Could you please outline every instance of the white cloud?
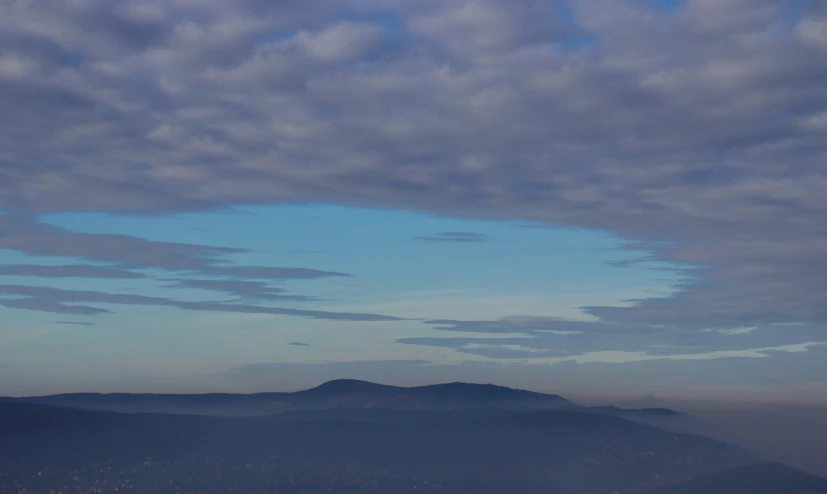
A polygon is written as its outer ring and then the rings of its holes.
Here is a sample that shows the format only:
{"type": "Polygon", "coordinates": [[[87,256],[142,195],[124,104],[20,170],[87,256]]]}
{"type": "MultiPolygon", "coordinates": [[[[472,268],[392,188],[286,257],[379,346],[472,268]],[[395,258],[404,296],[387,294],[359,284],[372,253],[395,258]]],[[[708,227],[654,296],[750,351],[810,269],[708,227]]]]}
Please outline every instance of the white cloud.
{"type": "Polygon", "coordinates": [[[294,44],[301,49],[306,51],[309,56],[324,61],[344,61],[362,57],[380,44],[382,36],[382,31],[378,26],[370,24],[345,22],[330,26],[320,31],[314,32],[302,31],[297,34],[293,40],[294,44]]]}

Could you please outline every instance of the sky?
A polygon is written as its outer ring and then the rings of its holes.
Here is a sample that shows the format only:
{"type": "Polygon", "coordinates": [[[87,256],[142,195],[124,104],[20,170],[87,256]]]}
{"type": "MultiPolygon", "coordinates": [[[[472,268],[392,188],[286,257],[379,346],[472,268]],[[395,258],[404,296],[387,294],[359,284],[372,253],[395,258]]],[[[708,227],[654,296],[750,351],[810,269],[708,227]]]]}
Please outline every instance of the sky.
{"type": "Polygon", "coordinates": [[[661,397],[827,404],[827,91],[827,4],[803,0],[312,0],[271,2],[260,0],[5,0],[0,9],[0,396],[83,391],[186,392],[294,390],[335,378],[356,378],[401,385],[454,381],[487,382],[583,397],[661,397]]]}

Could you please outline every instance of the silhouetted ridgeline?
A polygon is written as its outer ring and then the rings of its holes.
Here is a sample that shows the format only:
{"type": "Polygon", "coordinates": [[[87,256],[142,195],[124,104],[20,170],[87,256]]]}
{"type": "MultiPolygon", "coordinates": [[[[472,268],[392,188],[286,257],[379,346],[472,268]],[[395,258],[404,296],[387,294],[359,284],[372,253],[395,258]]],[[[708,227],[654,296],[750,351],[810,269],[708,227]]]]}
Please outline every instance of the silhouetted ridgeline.
{"type": "Polygon", "coordinates": [[[219,393],[205,394],[113,394],[82,393],[23,398],[17,400],[35,403],[125,412],[183,413],[225,416],[262,416],[285,411],[296,410],[339,408],[391,408],[425,410],[444,410],[460,408],[477,408],[481,402],[489,406],[500,406],[513,409],[534,409],[538,408],[561,409],[578,406],[557,395],[543,394],[497,386],[454,383],[407,388],[383,385],[362,381],[342,379],[325,383],[315,388],[291,393],[226,394],[219,393]]]}
{"type": "Polygon", "coordinates": [[[674,432],[704,435],[727,441],[731,439],[709,424],[683,413],[661,408],[653,408],[636,410],[613,407],[583,407],[558,395],[538,393],[499,386],[462,383],[451,383],[407,388],[346,379],[328,382],[311,389],[290,393],[231,394],[227,393],[195,394],[172,394],[78,393],[13,399],[15,401],[129,413],[194,414],[228,417],[264,417],[279,413],[294,411],[371,408],[378,409],[433,411],[491,409],[514,410],[562,410],[613,415],[674,432]]]}

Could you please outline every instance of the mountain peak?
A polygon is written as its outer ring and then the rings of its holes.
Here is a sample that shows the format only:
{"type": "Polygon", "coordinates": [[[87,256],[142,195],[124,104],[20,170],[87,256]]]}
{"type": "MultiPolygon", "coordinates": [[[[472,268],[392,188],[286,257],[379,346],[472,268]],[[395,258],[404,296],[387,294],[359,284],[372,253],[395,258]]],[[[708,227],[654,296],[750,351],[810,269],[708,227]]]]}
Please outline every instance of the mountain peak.
{"type": "Polygon", "coordinates": [[[395,389],[395,386],[384,385],[371,382],[353,379],[338,379],[325,382],[318,386],[299,393],[310,393],[315,394],[319,393],[332,394],[340,394],[361,393],[395,389]]]}
{"type": "Polygon", "coordinates": [[[492,400],[498,400],[502,399],[556,401],[564,402],[568,401],[557,395],[546,394],[523,390],[492,384],[482,384],[457,382],[440,384],[410,388],[416,392],[426,394],[434,398],[453,399],[492,400]]]}

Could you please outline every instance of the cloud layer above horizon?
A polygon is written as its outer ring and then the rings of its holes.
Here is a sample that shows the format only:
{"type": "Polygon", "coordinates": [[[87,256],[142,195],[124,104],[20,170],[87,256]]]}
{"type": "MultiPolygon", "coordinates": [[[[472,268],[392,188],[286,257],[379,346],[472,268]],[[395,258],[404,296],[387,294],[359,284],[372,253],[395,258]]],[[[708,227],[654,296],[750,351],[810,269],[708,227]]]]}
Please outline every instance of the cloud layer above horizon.
{"type": "MultiPolygon", "coordinates": [[[[344,324],[356,322],[420,325],[423,333],[398,337],[398,343],[498,361],[553,361],[609,351],[652,358],[753,351],[827,342],[827,67],[827,6],[817,2],[760,0],[466,0],[403,2],[398,0],[339,1],[185,0],[20,0],[0,4],[0,247],[27,259],[0,265],[0,308],[93,318],[130,306],[255,315],[285,315],[344,324]],[[331,204],[353,208],[414,212],[473,221],[605,231],[630,242],[624,248],[647,254],[639,263],[666,262],[677,290],[668,297],[639,297],[631,303],[587,306],[579,320],[539,313],[514,313],[494,317],[397,314],[370,303],[332,304],[313,293],[292,293],[285,283],[361,283],[360,274],[336,265],[314,265],[311,256],[287,266],[237,260],[254,252],[246,245],[152,239],[140,234],[89,232],[56,226],[48,216],[89,212],[160,217],[183,212],[216,212],[243,205],[331,204]],[[102,284],[152,281],[166,293],[117,293],[102,284]],[[85,279],[83,289],[57,283],[85,279]]],[[[479,231],[460,223],[454,227],[410,232],[407,238],[416,249],[496,249],[504,231],[479,231]]]]}

